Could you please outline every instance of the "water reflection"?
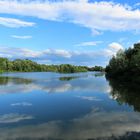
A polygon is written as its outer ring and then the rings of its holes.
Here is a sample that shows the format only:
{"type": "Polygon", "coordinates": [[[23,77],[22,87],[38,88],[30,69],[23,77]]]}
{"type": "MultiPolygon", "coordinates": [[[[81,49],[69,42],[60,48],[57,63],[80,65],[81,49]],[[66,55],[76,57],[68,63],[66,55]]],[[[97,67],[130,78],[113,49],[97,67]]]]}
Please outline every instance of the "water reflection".
{"type": "Polygon", "coordinates": [[[13,76],[6,76],[0,77],[0,139],[3,140],[131,140],[140,140],[140,113],[135,111],[140,111],[140,106],[139,101],[140,99],[139,94],[140,88],[135,85],[127,86],[125,84],[119,83],[115,81],[109,80],[109,85],[102,73],[94,73],[74,74],[66,75],[49,73],[22,73],[14,77],[14,74],[10,74],[13,76]],[[29,93],[27,94],[20,94],[22,93],[29,93]]]}
{"type": "Polygon", "coordinates": [[[0,115],[0,124],[10,123],[14,123],[19,122],[25,120],[33,119],[33,116],[23,114],[12,113],[8,114],[0,115]]]}
{"type": "Polygon", "coordinates": [[[105,73],[103,72],[98,72],[93,75],[96,77],[101,77],[105,75],[105,73]]]}
{"type": "Polygon", "coordinates": [[[59,80],[62,81],[69,81],[80,77],[76,76],[72,76],[68,77],[64,76],[66,77],[60,77],[59,80]]]}
{"type": "Polygon", "coordinates": [[[19,78],[5,77],[0,77],[0,94],[16,93],[26,93],[32,91],[34,89],[36,89],[36,86],[32,84],[33,82],[32,80],[28,79],[19,78]]]}
{"type": "Polygon", "coordinates": [[[133,106],[134,110],[136,111],[140,111],[140,86],[137,84],[122,83],[122,82],[110,79],[109,82],[109,83],[111,87],[111,91],[110,93],[113,99],[115,99],[120,105],[123,104],[127,104],[131,106],[133,106]]]}
{"type": "Polygon", "coordinates": [[[6,85],[10,83],[19,84],[29,84],[33,81],[30,79],[19,78],[13,77],[0,77],[0,85],[6,85]]]}
{"type": "Polygon", "coordinates": [[[61,93],[70,91],[73,92],[78,91],[87,92],[91,91],[96,92],[106,92],[110,90],[109,86],[107,84],[106,86],[106,81],[103,77],[102,79],[94,77],[93,76],[91,73],[90,75],[86,75],[82,76],[83,75],[77,76],[70,76],[54,77],[50,79],[49,78],[43,79],[31,79],[27,78],[9,77],[0,77],[0,93],[16,93],[20,91],[20,93],[30,92],[36,90],[40,90],[49,93],[61,93]]]}
{"type": "MultiPolygon", "coordinates": [[[[138,122],[140,122],[140,118],[138,113],[126,112],[101,112],[97,109],[93,109],[90,113],[80,118],[74,119],[70,121],[66,121],[68,122],[57,120],[59,121],[51,121],[47,123],[44,123],[36,125],[32,125],[21,127],[13,128],[7,129],[9,128],[5,128],[0,131],[0,135],[1,139],[7,140],[8,139],[12,140],[23,139],[36,139],[40,140],[41,139],[46,140],[50,139],[55,140],[60,140],[58,139],[65,140],[87,140],[91,139],[96,140],[114,140],[123,140],[120,138],[126,138],[126,136],[129,132],[129,134],[134,134],[131,132],[139,132],[140,130],[140,126],[138,122]]],[[[128,138],[135,138],[135,135],[128,135],[128,138]]]]}

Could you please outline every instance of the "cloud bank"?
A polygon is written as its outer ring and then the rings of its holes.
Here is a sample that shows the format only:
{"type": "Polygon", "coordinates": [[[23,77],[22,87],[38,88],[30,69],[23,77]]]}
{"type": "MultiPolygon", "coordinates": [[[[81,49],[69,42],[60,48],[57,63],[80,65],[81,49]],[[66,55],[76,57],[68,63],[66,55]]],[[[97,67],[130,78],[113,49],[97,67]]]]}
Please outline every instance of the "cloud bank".
{"type": "Polygon", "coordinates": [[[36,51],[24,48],[17,48],[1,47],[0,50],[0,57],[7,57],[11,59],[21,58],[22,59],[28,58],[29,59],[37,61],[40,63],[51,64],[58,64],[67,63],[77,65],[85,65],[90,66],[97,65],[101,65],[105,66],[107,61],[114,55],[115,55],[117,51],[123,48],[121,45],[122,44],[116,43],[115,42],[110,44],[109,45],[106,49],[102,49],[98,51],[72,51],[60,49],[48,49],[40,51],[36,51]],[[106,63],[105,61],[106,59],[106,63]]]}
{"type": "MultiPolygon", "coordinates": [[[[89,2],[86,0],[72,0],[66,1],[68,0],[56,1],[51,1],[43,0],[45,1],[39,0],[34,1],[26,0],[5,0],[7,1],[0,0],[0,13],[17,15],[28,16],[34,17],[46,20],[63,22],[63,21],[72,23],[80,25],[90,29],[93,31],[93,34],[100,34],[101,31],[123,31],[140,30],[140,10],[135,8],[135,10],[133,7],[116,3],[104,1],[100,2],[89,2]]],[[[15,26],[13,25],[8,25],[11,26],[15,26]]]]}

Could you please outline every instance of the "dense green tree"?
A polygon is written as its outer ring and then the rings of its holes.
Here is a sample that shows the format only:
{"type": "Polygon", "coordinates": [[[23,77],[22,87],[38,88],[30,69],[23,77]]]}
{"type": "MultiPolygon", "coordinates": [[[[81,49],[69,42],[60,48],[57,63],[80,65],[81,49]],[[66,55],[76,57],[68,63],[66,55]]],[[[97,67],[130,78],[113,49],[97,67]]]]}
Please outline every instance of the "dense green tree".
{"type": "Polygon", "coordinates": [[[107,65],[106,70],[107,76],[112,77],[124,79],[131,81],[139,81],[140,79],[140,43],[134,44],[134,47],[132,48],[127,49],[123,51],[122,50],[118,52],[116,56],[113,56],[111,60],[109,62],[108,67],[107,65]]]}
{"type": "Polygon", "coordinates": [[[95,66],[93,67],[87,68],[89,67],[85,68],[88,69],[90,71],[104,71],[105,69],[101,66],[95,66]]]}
{"type": "Polygon", "coordinates": [[[28,72],[41,72],[43,71],[48,72],[52,72],[69,73],[81,72],[94,71],[103,71],[103,68],[100,66],[96,66],[91,68],[84,66],[76,66],[68,64],[55,65],[51,65],[39,64],[35,62],[28,59],[16,59],[12,61],[11,61],[6,58],[0,58],[0,72],[5,71],[11,71],[28,72]]]}
{"type": "Polygon", "coordinates": [[[3,71],[3,70],[8,69],[8,59],[6,58],[0,58],[0,70],[3,71]]]}

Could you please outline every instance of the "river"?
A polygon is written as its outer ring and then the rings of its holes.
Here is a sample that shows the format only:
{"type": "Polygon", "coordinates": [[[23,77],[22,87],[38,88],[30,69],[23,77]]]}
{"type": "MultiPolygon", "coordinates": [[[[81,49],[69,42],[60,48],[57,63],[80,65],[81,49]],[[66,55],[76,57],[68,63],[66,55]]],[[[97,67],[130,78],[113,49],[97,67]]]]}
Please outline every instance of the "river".
{"type": "Polygon", "coordinates": [[[140,95],[138,95],[138,89],[132,89],[132,91],[126,87],[118,84],[111,81],[107,81],[103,73],[95,72],[80,73],[70,74],[63,74],[47,72],[33,72],[29,73],[5,73],[0,76],[0,140],[117,140],[126,140],[131,139],[135,140],[140,139],[140,95]]]}

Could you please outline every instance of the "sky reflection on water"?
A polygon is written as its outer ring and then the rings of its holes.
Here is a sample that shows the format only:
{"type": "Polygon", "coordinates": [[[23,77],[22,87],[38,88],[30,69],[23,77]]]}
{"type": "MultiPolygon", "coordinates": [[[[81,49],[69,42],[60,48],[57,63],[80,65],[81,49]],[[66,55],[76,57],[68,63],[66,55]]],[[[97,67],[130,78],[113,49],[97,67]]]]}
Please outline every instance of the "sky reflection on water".
{"type": "Polygon", "coordinates": [[[52,73],[9,73],[1,76],[0,79],[0,137],[2,140],[33,139],[54,140],[58,139],[65,140],[81,140],[96,139],[98,138],[103,140],[106,138],[113,140],[113,139],[122,137],[129,133],[136,132],[140,132],[140,114],[137,109],[134,112],[134,105],[127,102],[124,99],[128,98],[125,91],[125,98],[120,98],[122,90],[117,89],[117,92],[114,93],[114,84],[108,83],[103,75],[99,73],[62,74],[52,73]],[[121,104],[117,99],[121,99],[121,104]]]}

